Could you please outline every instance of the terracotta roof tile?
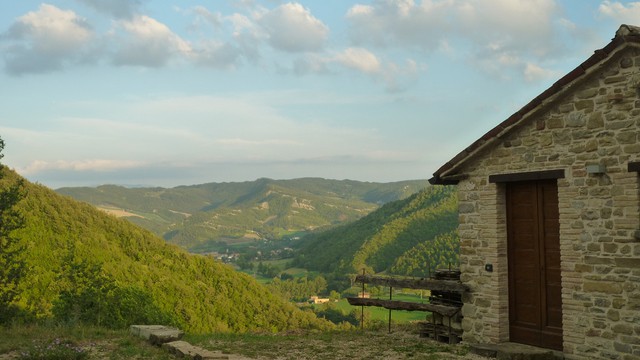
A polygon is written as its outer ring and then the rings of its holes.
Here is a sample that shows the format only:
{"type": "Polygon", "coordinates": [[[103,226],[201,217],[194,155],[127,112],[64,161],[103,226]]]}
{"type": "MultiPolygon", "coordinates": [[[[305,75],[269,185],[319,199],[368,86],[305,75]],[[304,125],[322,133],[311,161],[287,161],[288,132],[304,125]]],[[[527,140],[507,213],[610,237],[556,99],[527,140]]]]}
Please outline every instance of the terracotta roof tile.
{"type": "Polygon", "coordinates": [[[495,137],[504,130],[504,127],[502,126],[504,123],[503,121],[503,123],[496,127],[495,127],[488,132],[484,135],[482,137],[483,140],[485,141],[489,140],[494,137],[495,137]]]}
{"type": "Polygon", "coordinates": [[[472,143],[471,145],[466,148],[464,152],[470,153],[471,152],[475,149],[479,147],[484,143],[486,142],[486,140],[482,138],[480,138],[472,143]]]}
{"type": "Polygon", "coordinates": [[[504,128],[509,127],[513,125],[519,121],[522,117],[523,116],[521,112],[519,111],[515,113],[514,113],[501,124],[503,128],[502,130],[500,131],[504,130],[504,128]]]}
{"type": "Polygon", "coordinates": [[[624,43],[625,43],[625,36],[618,36],[614,38],[613,38],[611,42],[604,47],[601,49],[608,54],[611,54],[616,48],[624,43]]]}
{"type": "Polygon", "coordinates": [[[602,50],[596,50],[593,55],[581,64],[580,67],[581,67],[585,70],[605,59],[609,54],[602,50]]]}

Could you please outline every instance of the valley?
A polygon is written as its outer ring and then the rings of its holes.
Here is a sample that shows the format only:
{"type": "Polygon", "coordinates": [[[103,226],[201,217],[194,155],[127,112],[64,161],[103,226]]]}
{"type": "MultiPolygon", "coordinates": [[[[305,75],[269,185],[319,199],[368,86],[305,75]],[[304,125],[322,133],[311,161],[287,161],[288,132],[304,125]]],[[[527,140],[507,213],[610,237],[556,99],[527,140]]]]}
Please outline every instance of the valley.
{"type": "MultiPolygon", "coordinates": [[[[424,186],[424,182],[418,181],[382,184],[316,179],[299,179],[283,181],[260,179],[250,183],[208,184],[170,189],[150,188],[129,189],[115,186],[102,186],[95,188],[64,188],[56,191],[91,203],[104,211],[155,231],[169,242],[176,243],[194,253],[205,255],[227,264],[257,280],[278,296],[337,324],[346,321],[355,327],[360,323],[360,317],[353,314],[354,308],[339,298],[358,294],[359,289],[349,280],[362,271],[403,276],[426,276],[438,268],[457,267],[457,204],[454,188],[424,186]],[[311,306],[306,305],[311,296],[330,297],[337,301],[311,306]],[[321,209],[334,209],[330,213],[321,209]]],[[[367,319],[381,321],[389,317],[386,309],[366,309],[367,319]]],[[[406,322],[423,319],[425,314],[396,312],[395,321],[406,322]]],[[[426,301],[417,295],[400,291],[393,296],[404,296],[419,302],[426,301]]],[[[387,290],[373,287],[372,294],[384,294],[387,290]]]]}

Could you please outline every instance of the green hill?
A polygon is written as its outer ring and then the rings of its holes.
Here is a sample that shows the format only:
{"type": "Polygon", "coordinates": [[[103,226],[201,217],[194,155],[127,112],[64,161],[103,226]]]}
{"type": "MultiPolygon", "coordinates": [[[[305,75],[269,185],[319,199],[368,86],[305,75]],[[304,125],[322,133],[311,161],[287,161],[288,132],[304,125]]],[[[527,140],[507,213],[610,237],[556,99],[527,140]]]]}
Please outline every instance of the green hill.
{"type": "Polygon", "coordinates": [[[293,265],[327,273],[339,274],[360,273],[363,268],[370,272],[387,272],[402,275],[424,275],[437,267],[458,266],[458,240],[455,230],[458,224],[457,197],[454,187],[432,186],[403,200],[391,202],[355,222],[319,233],[311,234],[305,237],[293,265]]]}
{"type": "Polygon", "coordinates": [[[127,188],[119,186],[107,185],[94,188],[60,188],[57,192],[94,205],[104,210],[126,218],[132,222],[152,231],[166,240],[194,252],[214,251],[217,244],[266,239],[278,239],[285,235],[324,228],[356,220],[376,209],[384,203],[405,198],[427,186],[427,181],[408,181],[389,183],[378,183],[310,178],[287,180],[274,180],[262,178],[252,182],[216,183],[170,188],[127,188]]]}
{"type": "MultiPolygon", "coordinates": [[[[25,182],[25,197],[17,206],[24,217],[26,226],[15,233],[25,248],[26,273],[19,285],[19,295],[15,304],[25,318],[45,319],[67,314],[65,321],[80,321],[90,319],[109,325],[125,325],[131,321],[166,321],[193,333],[215,332],[276,331],[299,328],[329,328],[328,324],[311,313],[303,311],[275,296],[249,276],[236,272],[229,267],[204,256],[193,255],[128,222],[106,214],[92,206],[58,194],[46,187],[25,182]]],[[[0,182],[0,189],[4,189],[20,177],[3,167],[4,177],[0,182]]],[[[177,204],[181,203],[178,193],[165,194],[177,204]]],[[[160,196],[161,190],[145,190],[153,194],[160,196]]],[[[201,200],[201,206],[210,206],[209,200],[201,200]]],[[[192,211],[186,204],[180,210],[192,211]]],[[[127,189],[113,188],[122,192],[128,194],[127,189]]]]}

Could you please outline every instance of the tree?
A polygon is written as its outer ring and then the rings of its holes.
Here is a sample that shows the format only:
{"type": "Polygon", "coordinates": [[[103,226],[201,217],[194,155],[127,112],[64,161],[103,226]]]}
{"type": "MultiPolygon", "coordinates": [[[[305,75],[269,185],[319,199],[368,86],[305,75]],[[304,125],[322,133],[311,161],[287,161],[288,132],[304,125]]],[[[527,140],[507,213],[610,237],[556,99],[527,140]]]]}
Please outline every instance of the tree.
{"type": "MultiPolygon", "coordinates": [[[[19,242],[19,239],[14,236],[14,231],[24,226],[24,218],[15,206],[24,196],[23,191],[23,183],[20,179],[8,184],[2,180],[6,177],[4,166],[0,163],[0,323],[6,322],[10,316],[11,305],[17,294],[17,287],[20,280],[24,273],[25,266],[24,261],[22,256],[24,249],[19,242]]],[[[3,156],[2,151],[5,145],[4,141],[0,137],[0,160],[3,156]]]]}
{"type": "Polygon", "coordinates": [[[74,324],[81,323],[117,329],[134,324],[172,324],[176,322],[168,315],[161,311],[154,301],[153,297],[143,289],[132,286],[119,286],[117,282],[105,273],[101,264],[76,259],[73,247],[66,259],[61,278],[61,282],[65,288],[54,303],[52,311],[56,319],[64,323],[74,324]]]}

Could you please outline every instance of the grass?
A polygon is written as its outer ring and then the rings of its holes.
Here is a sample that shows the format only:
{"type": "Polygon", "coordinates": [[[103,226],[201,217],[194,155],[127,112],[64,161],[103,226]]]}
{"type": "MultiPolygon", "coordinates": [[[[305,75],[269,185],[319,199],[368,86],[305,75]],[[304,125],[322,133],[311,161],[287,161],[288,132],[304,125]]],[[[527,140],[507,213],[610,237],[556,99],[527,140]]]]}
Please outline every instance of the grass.
{"type": "MultiPolygon", "coordinates": [[[[257,262],[253,262],[254,268],[253,270],[244,269],[246,270],[237,270],[250,275],[256,279],[260,283],[264,285],[270,283],[274,279],[270,277],[265,277],[261,275],[256,274],[255,269],[258,265],[261,262],[265,265],[269,265],[278,267],[282,269],[290,262],[290,259],[282,259],[278,260],[267,260],[257,262]]],[[[313,271],[309,271],[305,269],[301,268],[289,268],[283,271],[283,272],[294,277],[295,278],[310,277],[318,275],[318,272],[313,271]]]]}
{"type": "Polygon", "coordinates": [[[78,347],[89,354],[89,359],[108,359],[112,360],[127,359],[152,359],[167,360],[175,358],[160,349],[149,345],[141,339],[132,337],[127,330],[108,330],[103,328],[83,326],[29,325],[15,325],[8,328],[0,326],[0,359],[10,359],[9,354],[16,357],[28,353],[35,356],[29,357],[24,355],[23,359],[58,359],[57,353],[64,349],[60,346],[54,347],[52,351],[35,353],[34,349],[48,348],[52,344],[73,344],[74,347],[78,347]]]}
{"type": "Polygon", "coordinates": [[[36,341],[27,349],[20,350],[18,357],[19,360],[82,360],[89,359],[90,355],[91,349],[75,343],[73,341],[57,338],[50,342],[36,341]]]}
{"type": "Polygon", "coordinates": [[[286,273],[294,277],[295,278],[300,278],[305,276],[310,277],[317,276],[319,273],[316,271],[309,271],[303,268],[289,268],[283,271],[286,273]]]}
{"type": "Polygon", "coordinates": [[[268,265],[277,267],[280,269],[284,269],[288,264],[291,260],[292,259],[280,259],[276,260],[268,260],[254,261],[253,264],[254,266],[258,266],[259,263],[263,263],[264,265],[268,265]]]}

